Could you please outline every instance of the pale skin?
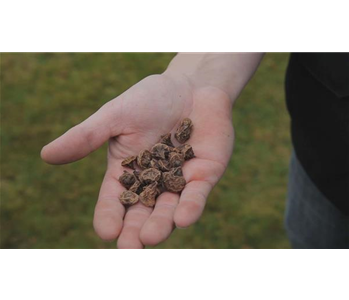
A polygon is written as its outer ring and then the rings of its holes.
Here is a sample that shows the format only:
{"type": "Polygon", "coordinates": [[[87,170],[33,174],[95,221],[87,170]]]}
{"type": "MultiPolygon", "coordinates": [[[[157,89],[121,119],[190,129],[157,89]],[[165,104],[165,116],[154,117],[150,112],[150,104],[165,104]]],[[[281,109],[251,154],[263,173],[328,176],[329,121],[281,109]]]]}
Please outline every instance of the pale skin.
{"type": "Polygon", "coordinates": [[[175,228],[185,228],[196,222],[202,215],[208,195],[225,171],[233,151],[234,135],[231,113],[234,102],[243,88],[256,70],[263,56],[259,53],[229,53],[225,54],[202,53],[198,54],[179,54],[173,59],[168,68],[163,74],[150,76],[144,79],[119,96],[103,105],[97,112],[43,148],[41,154],[43,160],[51,164],[65,164],[81,159],[100,147],[107,141],[109,142],[107,157],[107,169],[103,180],[95,210],[93,224],[96,232],[103,240],[117,240],[117,248],[143,248],[147,245],[155,245],[167,239],[175,228]],[[181,195],[167,192],[159,196],[154,208],[146,207],[140,203],[125,209],[118,198],[125,189],[117,180],[124,170],[120,163],[126,156],[137,155],[142,149],[149,149],[158,141],[160,136],[166,133],[175,131],[180,121],[186,117],[190,118],[194,125],[192,136],[188,142],[193,147],[196,157],[184,164],[183,171],[187,184],[181,195]]]}

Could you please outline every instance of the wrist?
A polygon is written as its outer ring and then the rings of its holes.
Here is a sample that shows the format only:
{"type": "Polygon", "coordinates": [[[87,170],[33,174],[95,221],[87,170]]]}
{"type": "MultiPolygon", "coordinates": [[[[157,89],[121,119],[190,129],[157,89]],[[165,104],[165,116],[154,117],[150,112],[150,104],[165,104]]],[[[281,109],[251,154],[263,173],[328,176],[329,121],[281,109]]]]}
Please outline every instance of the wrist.
{"type": "Polygon", "coordinates": [[[223,111],[227,112],[226,116],[231,118],[231,114],[232,108],[234,102],[232,98],[228,94],[226,91],[217,86],[200,81],[194,76],[187,74],[183,72],[179,72],[172,69],[167,69],[162,75],[168,80],[169,80],[180,90],[184,87],[188,88],[189,93],[187,94],[191,96],[190,100],[191,99],[196,99],[197,102],[205,101],[205,99],[216,103],[217,107],[223,107],[223,111]]]}
{"type": "Polygon", "coordinates": [[[203,53],[195,54],[179,54],[172,60],[164,74],[165,75],[173,78],[184,77],[189,81],[194,88],[199,88],[212,87],[220,90],[226,93],[230,97],[232,104],[237,99],[240,93],[252,76],[257,68],[263,56],[263,53],[220,53],[216,54],[212,53],[203,53]]]}
{"type": "Polygon", "coordinates": [[[226,104],[231,106],[236,98],[236,97],[228,94],[227,90],[215,84],[208,81],[203,81],[200,77],[193,74],[184,72],[180,70],[176,70],[168,68],[162,75],[176,82],[181,84],[185,84],[189,86],[192,94],[200,93],[200,91],[205,90],[210,90],[213,92],[214,90],[222,95],[224,94],[223,98],[231,104],[226,104]]]}

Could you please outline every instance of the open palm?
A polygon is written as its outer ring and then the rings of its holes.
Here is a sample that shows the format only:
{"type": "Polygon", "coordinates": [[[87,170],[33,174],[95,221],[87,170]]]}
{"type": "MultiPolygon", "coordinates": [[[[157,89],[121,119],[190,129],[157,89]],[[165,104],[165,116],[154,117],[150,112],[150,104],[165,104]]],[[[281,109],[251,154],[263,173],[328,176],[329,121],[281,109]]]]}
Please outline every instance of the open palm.
{"type": "Polygon", "coordinates": [[[227,95],[220,90],[212,87],[195,87],[185,78],[172,78],[165,75],[152,75],[135,85],[118,97],[110,101],[88,119],[71,129],[63,135],[43,148],[42,157],[47,163],[62,164],[81,159],[101,146],[105,141],[109,140],[107,169],[100,191],[94,217],[94,226],[98,235],[105,240],[112,240],[118,237],[118,248],[142,248],[146,245],[155,245],[167,239],[175,227],[187,227],[199,219],[203,211],[208,194],[223,174],[230,158],[233,146],[233,129],[231,121],[231,102],[227,95]],[[161,193],[154,208],[149,208],[140,203],[125,209],[118,198],[125,189],[117,180],[124,170],[120,163],[126,156],[137,155],[142,149],[149,149],[158,141],[160,136],[169,132],[174,132],[181,120],[188,116],[193,122],[194,128],[189,142],[197,156],[183,165],[183,172],[187,185],[180,195],[168,192],[161,193]]]}

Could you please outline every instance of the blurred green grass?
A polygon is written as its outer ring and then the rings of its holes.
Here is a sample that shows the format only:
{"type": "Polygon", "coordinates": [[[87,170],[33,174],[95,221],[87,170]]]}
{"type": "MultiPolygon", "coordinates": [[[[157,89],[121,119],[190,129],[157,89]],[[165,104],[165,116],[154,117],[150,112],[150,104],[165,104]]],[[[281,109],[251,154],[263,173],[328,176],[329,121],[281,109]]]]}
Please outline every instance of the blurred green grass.
{"type": "MultiPolygon", "coordinates": [[[[70,165],[52,166],[43,163],[40,158],[40,150],[44,145],[87,117],[105,103],[148,75],[162,72],[175,54],[167,53],[33,53],[8,54],[1,54],[1,236],[1,248],[115,248],[115,243],[101,241],[94,233],[92,225],[93,212],[106,163],[106,146],[83,160],[70,165]]],[[[287,180],[288,163],[290,152],[289,120],[285,106],[283,84],[288,54],[271,53],[265,56],[258,71],[236,102],[233,113],[233,117],[236,133],[235,150],[225,175],[212,192],[202,218],[193,226],[184,230],[176,230],[168,240],[155,248],[288,248],[289,244],[283,228],[283,217],[287,180]]]]}

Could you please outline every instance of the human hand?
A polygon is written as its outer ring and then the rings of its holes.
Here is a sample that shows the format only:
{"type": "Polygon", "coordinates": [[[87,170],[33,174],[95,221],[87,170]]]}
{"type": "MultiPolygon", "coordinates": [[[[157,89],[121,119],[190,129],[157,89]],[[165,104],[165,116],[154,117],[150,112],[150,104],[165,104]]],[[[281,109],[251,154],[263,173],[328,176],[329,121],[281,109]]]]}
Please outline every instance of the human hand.
{"type": "Polygon", "coordinates": [[[198,87],[185,76],[173,76],[165,74],[149,76],[132,87],[121,95],[102,106],[97,112],[43,148],[41,154],[44,161],[53,164],[69,163],[82,158],[102,146],[104,142],[109,141],[107,168],[95,209],[94,220],[95,231],[102,239],[111,240],[118,238],[117,248],[142,248],[146,245],[155,245],[167,239],[175,227],[188,227],[199,219],[203,211],[209,193],[225,171],[233,149],[233,129],[231,119],[231,102],[227,94],[220,89],[210,86],[198,87]],[[140,203],[125,209],[118,198],[125,189],[118,180],[124,169],[121,165],[121,161],[128,156],[137,155],[142,149],[150,149],[159,139],[161,135],[175,131],[181,120],[187,116],[193,121],[193,131],[189,142],[193,149],[196,157],[184,163],[183,172],[187,185],[180,195],[164,191],[159,197],[154,208],[147,207],[140,203]]]}

